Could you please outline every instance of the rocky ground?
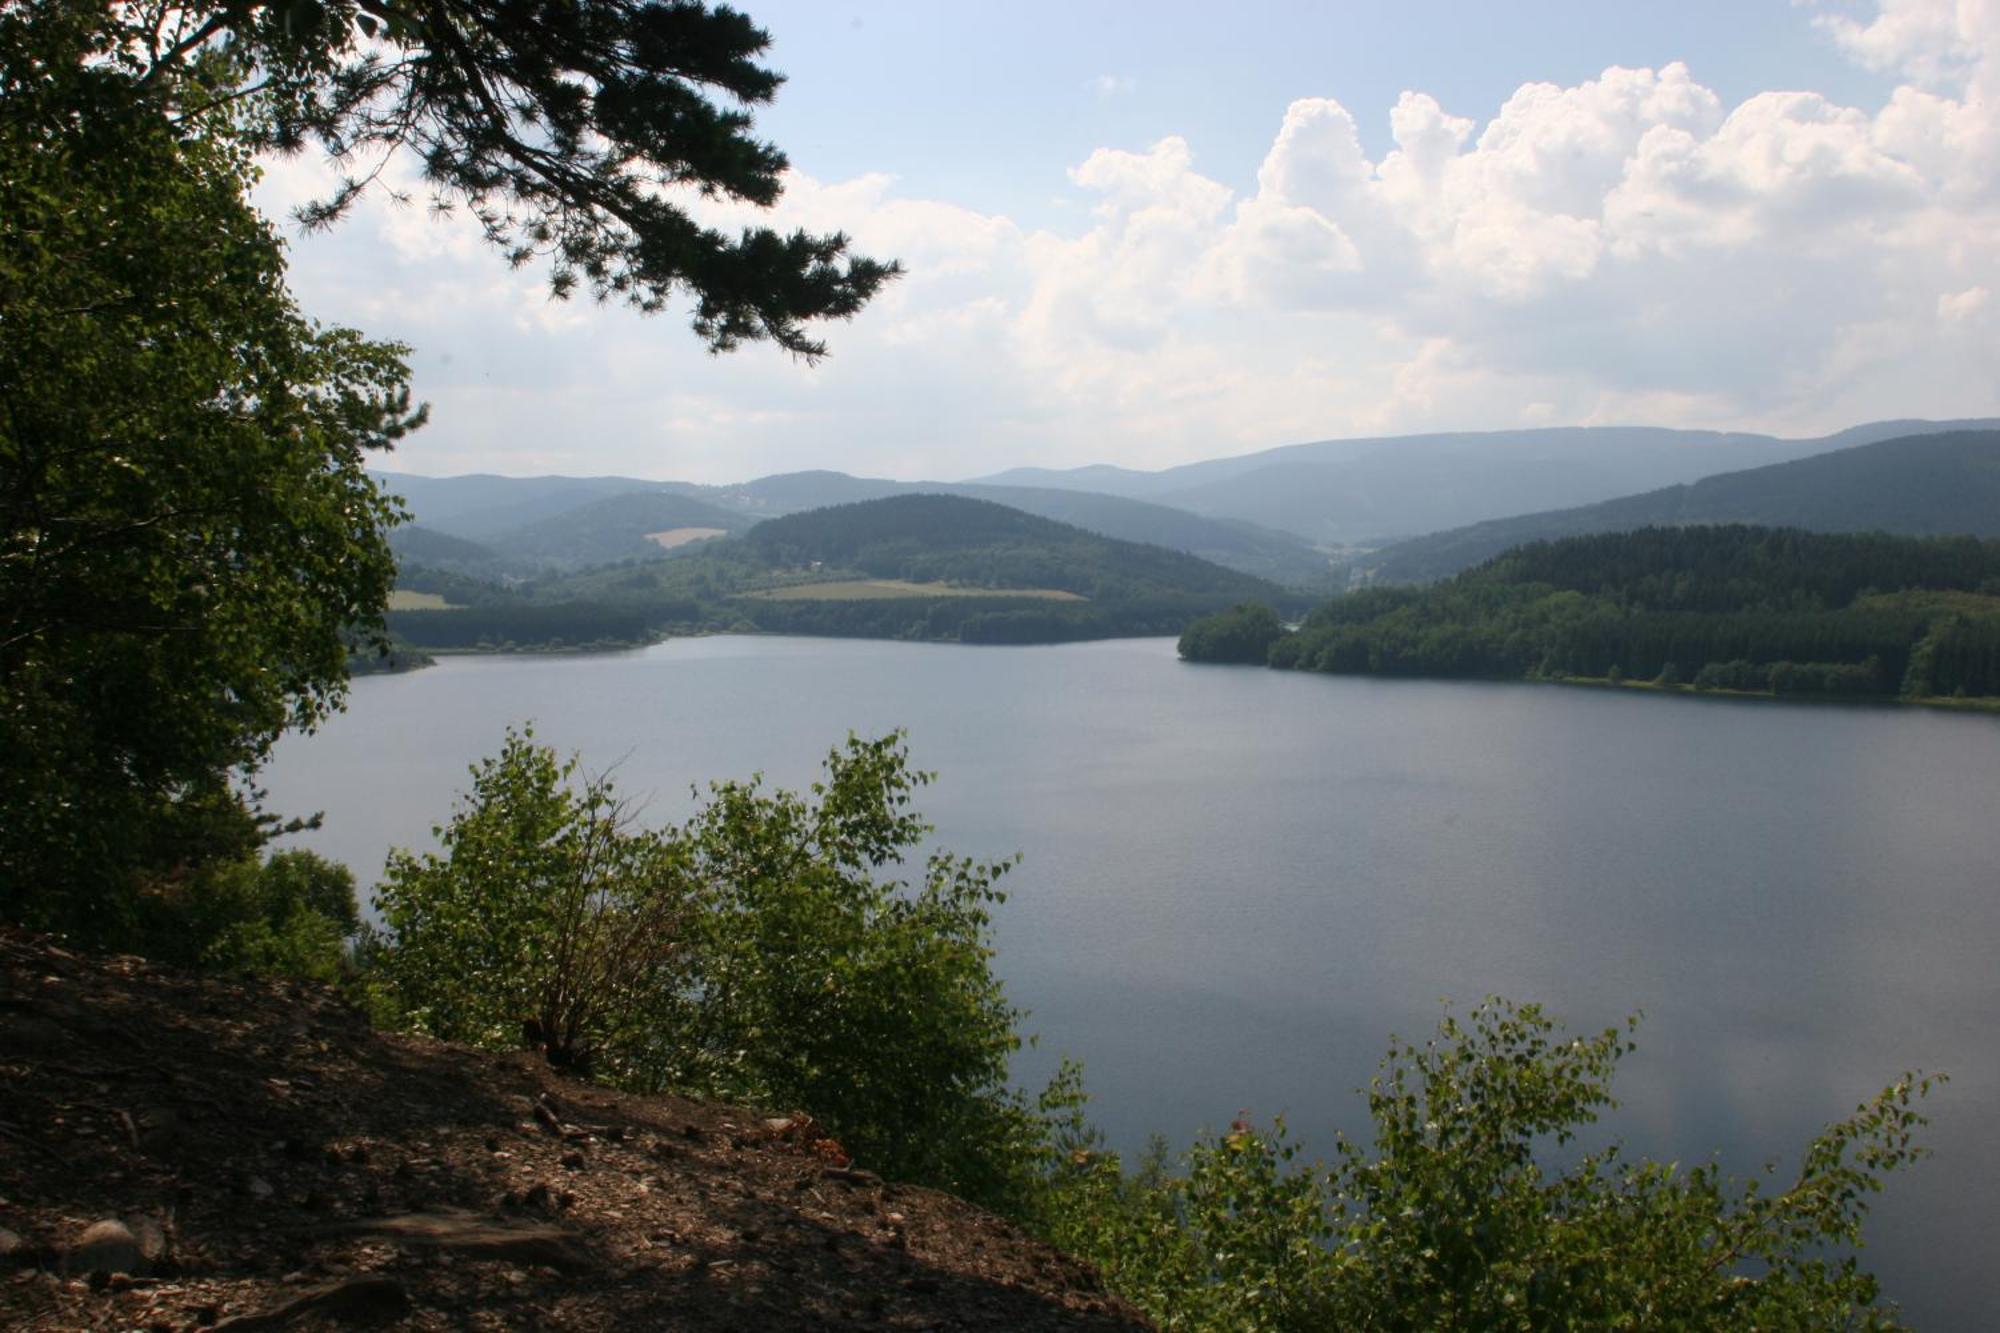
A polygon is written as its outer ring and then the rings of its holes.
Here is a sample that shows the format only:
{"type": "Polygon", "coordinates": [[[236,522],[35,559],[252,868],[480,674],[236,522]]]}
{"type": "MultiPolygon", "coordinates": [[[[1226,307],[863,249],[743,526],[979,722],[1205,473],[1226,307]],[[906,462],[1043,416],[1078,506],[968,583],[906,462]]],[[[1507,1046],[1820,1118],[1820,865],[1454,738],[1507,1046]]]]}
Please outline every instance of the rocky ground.
{"type": "Polygon", "coordinates": [[[937,1192],[887,1183],[851,1164],[802,1117],[779,1118],[668,1097],[634,1097],[565,1081],[530,1055],[504,1057],[375,1032],[334,994],[317,986],[195,977],[130,958],[85,958],[20,932],[0,932],[0,1327],[27,1329],[487,1328],[1129,1330],[1148,1326],[1082,1266],[991,1215],[937,1192]]]}

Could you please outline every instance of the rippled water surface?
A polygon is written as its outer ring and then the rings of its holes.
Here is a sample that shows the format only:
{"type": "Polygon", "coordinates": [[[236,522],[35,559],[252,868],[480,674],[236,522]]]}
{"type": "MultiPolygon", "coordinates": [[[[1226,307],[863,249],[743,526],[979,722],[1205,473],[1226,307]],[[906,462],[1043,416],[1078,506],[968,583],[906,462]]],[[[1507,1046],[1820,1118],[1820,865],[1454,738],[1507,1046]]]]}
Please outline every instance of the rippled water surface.
{"type": "Polygon", "coordinates": [[[658,819],[686,814],[691,784],[761,770],[776,783],[801,786],[845,733],[907,728],[915,762],[941,774],[922,802],[945,847],[986,857],[1024,852],[998,923],[999,967],[1042,1040],[1020,1071],[1032,1082],[1066,1052],[1083,1059],[1097,1117],[1120,1145],[1282,1111],[1310,1139],[1365,1128],[1357,1096],[1391,1032],[1427,1032],[1443,999],[1534,998],[1580,1029],[1645,1012],[1613,1125],[1633,1151],[1752,1170],[1774,1155],[1790,1167],[1807,1136],[1908,1067],[1948,1070],[1953,1081],[1934,1102],[1933,1158],[1892,1183],[1872,1214],[1869,1261],[1920,1327],[1981,1328],[2000,1297],[1990,1253],[2000,1213],[2000,965],[2000,719],[1887,709],[1792,706],[1518,685],[1377,681],[1181,665],[1164,639],[1016,649],[724,636],[596,657],[455,658],[416,674],[358,681],[349,711],[315,736],[286,740],[265,775],[274,809],[328,814],[313,843],[372,879],[389,845],[425,846],[474,760],[497,749],[506,723],[533,719],[539,738],[606,769],[658,819]]]}

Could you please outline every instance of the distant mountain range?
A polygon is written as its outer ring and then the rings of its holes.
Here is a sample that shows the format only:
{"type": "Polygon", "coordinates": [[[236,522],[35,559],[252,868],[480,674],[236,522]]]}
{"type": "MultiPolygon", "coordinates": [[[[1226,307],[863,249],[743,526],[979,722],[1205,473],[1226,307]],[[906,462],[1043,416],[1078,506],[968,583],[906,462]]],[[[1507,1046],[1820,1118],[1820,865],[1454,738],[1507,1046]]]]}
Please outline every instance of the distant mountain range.
{"type": "Polygon", "coordinates": [[[1120,541],[984,500],[948,495],[908,494],[804,511],[756,523],[741,535],[701,543],[682,558],[602,565],[497,584],[427,569],[405,569],[406,590],[432,593],[444,605],[391,611],[388,623],[406,641],[424,648],[603,646],[644,642],[665,633],[752,629],[802,634],[1016,643],[1176,633],[1193,617],[1248,599],[1303,610],[1308,599],[1264,580],[1154,545],[1120,541]]]}
{"type": "MultiPolygon", "coordinates": [[[[1118,540],[1161,546],[1290,587],[1332,589],[1355,554],[1397,545],[1375,562],[1389,578],[1434,578],[1521,539],[1653,522],[1694,522],[1721,493],[1703,479],[1848,454],[1898,437],[1994,430],[2000,420],[1878,422],[1811,439],[1631,427],[1569,428],[1321,441],[1148,472],[1100,466],[1063,471],[1016,469],[974,482],[907,482],[822,471],[781,474],[727,486],[616,477],[433,478],[382,473],[383,482],[405,498],[417,521],[393,538],[406,562],[481,577],[518,577],[695,551],[702,536],[742,533],[762,519],[900,495],[938,494],[990,501],[1118,540]]],[[[1784,506],[1743,501],[1715,511],[1720,520],[1791,523],[1784,506]]],[[[1844,523],[1831,493],[1811,492],[1812,527],[1844,523]]],[[[1766,497],[1802,478],[1859,477],[1837,468],[1825,474],[1776,472],[1766,497]]],[[[1891,530],[1915,532],[1924,500],[1906,488],[1905,514],[1891,530]]],[[[1854,482],[1877,492],[1871,503],[1852,512],[1880,513],[1885,493],[1879,479],[1854,482]]]]}
{"type": "Polygon", "coordinates": [[[2000,537],[2000,430],[1988,429],[1907,436],[1820,454],[1799,460],[1728,473],[1595,504],[1488,521],[1387,546],[1363,564],[1378,582],[1424,581],[1446,577],[1526,542],[1649,527],[1741,523],[1835,532],[1877,531],[1912,536],[1953,535],[2000,537]]]}
{"type": "Polygon", "coordinates": [[[1320,441],[1147,472],[1100,466],[1069,470],[1015,469],[979,479],[987,484],[1093,491],[1149,501],[1206,516],[1237,519],[1296,534],[1321,545],[1367,545],[1515,515],[1585,505],[1746,468],[1783,462],[1912,434],[2000,426],[1999,419],[1952,422],[1895,421],[1866,424],[1823,437],[1789,440],[1765,435],[1628,427],[1598,427],[1495,431],[1320,441]]]}
{"type": "Polygon", "coordinates": [[[1328,558],[1303,539],[1237,520],[1209,518],[1147,502],[1075,491],[970,484],[905,482],[815,471],[770,476],[734,486],[709,486],[614,477],[584,478],[419,477],[378,473],[384,484],[404,498],[416,521],[392,534],[392,544],[407,560],[466,573],[525,573],[544,567],[560,569],[666,554],[650,536],[678,528],[737,533],[766,518],[899,495],[938,494],[988,501],[1114,539],[1156,545],[1290,586],[1330,587],[1336,571],[1328,558]]]}
{"type": "Polygon", "coordinates": [[[513,477],[477,474],[438,478],[378,471],[376,475],[392,493],[402,496],[417,525],[482,544],[494,542],[524,527],[572,510],[597,499],[638,490],[674,489],[669,484],[615,476],[582,478],[561,476],[513,477]]]}

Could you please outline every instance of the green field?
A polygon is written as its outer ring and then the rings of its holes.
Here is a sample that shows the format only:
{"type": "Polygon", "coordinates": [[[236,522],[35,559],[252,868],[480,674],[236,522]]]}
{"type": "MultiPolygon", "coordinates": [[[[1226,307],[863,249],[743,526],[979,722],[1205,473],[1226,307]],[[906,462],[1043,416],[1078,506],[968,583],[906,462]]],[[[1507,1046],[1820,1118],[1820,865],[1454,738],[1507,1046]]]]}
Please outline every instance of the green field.
{"type": "Polygon", "coordinates": [[[1089,600],[1076,593],[1052,589],[1001,589],[959,586],[943,583],[924,583],[887,579],[865,579],[798,584],[746,592],[739,596],[765,600],[858,601],[948,597],[953,598],[974,598],[1035,599],[1070,602],[1089,600]]]}
{"type": "Polygon", "coordinates": [[[448,610],[461,609],[455,604],[448,602],[441,594],[401,589],[395,589],[390,594],[386,608],[393,611],[448,610]]]}

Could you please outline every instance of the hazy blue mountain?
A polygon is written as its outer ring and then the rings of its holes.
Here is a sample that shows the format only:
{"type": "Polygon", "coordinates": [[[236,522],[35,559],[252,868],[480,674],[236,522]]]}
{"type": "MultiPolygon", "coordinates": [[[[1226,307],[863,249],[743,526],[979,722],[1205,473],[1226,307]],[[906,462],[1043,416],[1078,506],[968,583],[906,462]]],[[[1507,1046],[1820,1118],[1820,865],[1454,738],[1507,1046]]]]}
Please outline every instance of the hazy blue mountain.
{"type": "Polygon", "coordinates": [[[1020,467],[976,479],[972,484],[981,484],[1098,492],[1132,498],[1150,494],[1166,485],[1161,480],[1172,468],[1157,473],[1102,464],[1094,464],[1067,469],[1020,467]]]}
{"type": "Polygon", "coordinates": [[[2000,537],[2000,429],[1914,435],[1862,444],[1785,463],[1730,473],[1591,505],[1484,522],[1394,544],[1379,552],[1372,571],[1379,581],[1419,581],[1445,577],[1525,542],[1659,526],[1738,523],[1801,528],[1822,532],[1875,531],[1911,536],[1954,535],[2000,537]]]}
{"type": "Polygon", "coordinates": [[[523,478],[476,474],[438,478],[378,471],[373,474],[390,493],[402,496],[416,524],[479,543],[605,497],[638,490],[680,489],[676,484],[613,476],[591,477],[540,476],[523,478]]]}
{"type": "MultiPolygon", "coordinates": [[[[636,558],[659,558],[670,551],[651,537],[684,529],[713,530],[720,536],[747,528],[757,520],[696,498],[661,490],[636,490],[601,498],[493,537],[492,544],[510,559],[571,568],[636,558]]],[[[678,545],[671,550],[689,549],[678,545]]]]}
{"type": "Polygon", "coordinates": [[[1093,492],[976,484],[961,484],[936,488],[943,493],[987,500],[1115,539],[1150,544],[1189,554],[1223,567],[1290,586],[1315,586],[1327,583],[1334,574],[1329,558],[1300,537],[1239,520],[1208,518],[1165,505],[1093,492]]]}
{"type": "Polygon", "coordinates": [[[734,485],[704,487],[702,497],[713,503],[747,513],[767,517],[875,499],[913,489],[912,484],[877,478],[862,478],[832,470],[811,470],[767,476],[734,485]]]}
{"type": "Polygon", "coordinates": [[[987,499],[1112,538],[1168,547],[1247,573],[1291,585],[1318,585],[1330,578],[1330,561],[1298,536],[1235,520],[1218,520],[1159,505],[1076,491],[954,483],[906,482],[820,470],[768,476],[739,484],[716,486],[619,478],[505,478],[486,476],[430,478],[377,474],[402,495],[426,530],[474,540],[493,548],[498,557],[572,566],[587,559],[613,560],[647,554],[643,534],[679,526],[720,526],[734,532],[756,519],[904,494],[951,494],[987,499]],[[709,506],[706,518],[690,509],[688,522],[668,521],[679,502],[709,506]],[[647,497],[622,510],[612,502],[626,496],[647,497]]]}
{"type": "Polygon", "coordinates": [[[1100,467],[1061,471],[1018,469],[980,480],[989,483],[1107,491],[1218,517],[1243,519],[1323,543],[1360,544],[1531,512],[1589,504],[1727,471],[1792,460],[1896,436],[2000,423],[1899,421],[1866,424],[1825,437],[1789,440],[1763,435],[1626,426],[1473,432],[1319,441],[1149,472],[1100,467]]]}
{"type": "Polygon", "coordinates": [[[1152,544],[1194,555],[1231,569],[1288,584],[1324,582],[1330,575],[1329,560],[1295,535],[1236,520],[1218,520],[1161,505],[1094,492],[971,483],[906,482],[877,478],[858,478],[830,470],[773,475],[736,486],[710,488],[703,493],[712,502],[772,516],[899,495],[940,494],[987,500],[1118,540],[1152,544]]]}
{"type": "Polygon", "coordinates": [[[1178,632],[1194,617],[1252,599],[1290,612],[1303,611],[1311,596],[1162,547],[1116,540],[983,500],[921,492],[805,511],[757,522],[741,535],[700,543],[680,558],[602,564],[486,586],[433,570],[417,570],[407,588],[443,595],[450,608],[393,612],[390,627],[413,643],[439,650],[501,645],[563,647],[645,642],[661,634],[756,628],[776,633],[939,640],[969,643],[1034,643],[1178,632]]]}
{"type": "Polygon", "coordinates": [[[536,550],[533,559],[571,564],[596,551],[644,554],[643,533],[675,526],[726,526],[716,521],[615,527],[599,541],[559,521],[590,504],[626,494],[677,497],[758,518],[915,492],[981,497],[1114,538],[1154,543],[1276,581],[1300,586],[1327,578],[1328,562],[1310,546],[1365,545],[1512,516],[1591,504],[1709,476],[1922,432],[2000,423],[1877,422],[1811,440],[1636,427],[1479,432],[1312,442],[1151,472],[1096,466],[1064,471],[1021,469],[969,483],[903,482],[824,470],[779,474],[721,487],[614,477],[420,477],[382,473],[425,528],[493,546],[505,557],[536,550]]]}

